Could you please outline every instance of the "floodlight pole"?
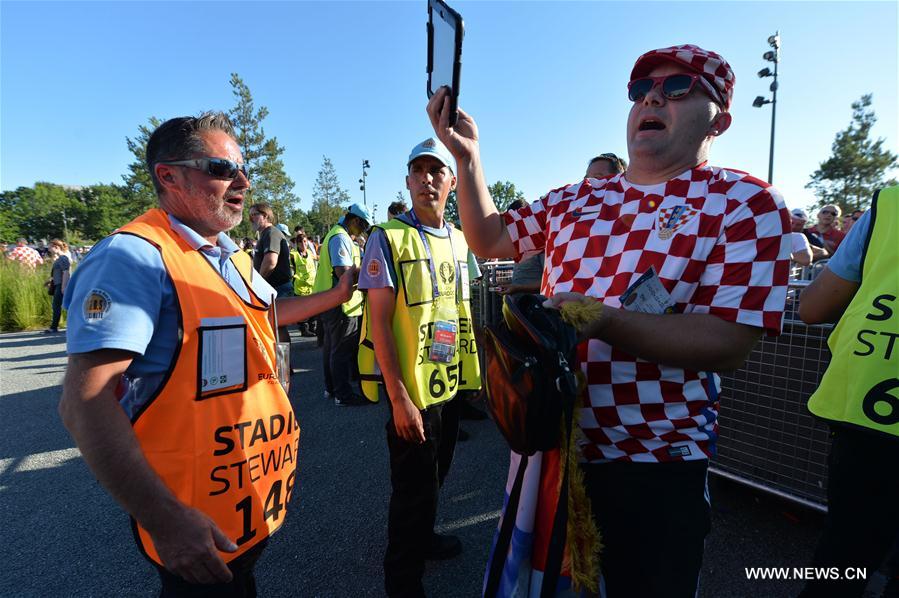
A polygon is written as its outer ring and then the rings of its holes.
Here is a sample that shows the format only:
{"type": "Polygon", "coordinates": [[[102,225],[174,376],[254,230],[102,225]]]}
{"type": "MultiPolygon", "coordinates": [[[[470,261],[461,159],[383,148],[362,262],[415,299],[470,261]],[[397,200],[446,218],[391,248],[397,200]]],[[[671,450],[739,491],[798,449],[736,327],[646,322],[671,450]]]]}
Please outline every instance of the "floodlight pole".
{"type": "Polygon", "coordinates": [[[753,102],[754,107],[760,108],[766,104],[772,104],[771,133],[770,138],[769,161],[768,182],[773,184],[773,170],[775,127],[775,123],[776,99],[778,86],[778,73],[780,40],[779,31],[768,38],[768,44],[774,49],[763,54],[763,57],[766,61],[774,63],[774,70],[773,74],[767,67],[758,72],[759,78],[773,77],[773,81],[768,88],[772,93],[772,99],[768,100],[763,96],[757,96],[753,102]]]}
{"type": "MultiPolygon", "coordinates": [[[[774,71],[772,89],[772,98],[771,102],[772,106],[771,124],[769,161],[768,180],[769,184],[773,184],[774,143],[775,135],[775,119],[777,96],[778,78],[778,70],[779,56],[776,55],[776,58],[774,62],[774,71]]],[[[779,54],[779,50],[775,49],[776,54],[779,54]]]]}
{"type": "Polygon", "coordinates": [[[362,165],[362,178],[359,178],[360,188],[363,192],[363,202],[366,209],[368,208],[367,203],[366,185],[367,169],[370,168],[369,161],[364,159],[363,158],[362,165]]]}

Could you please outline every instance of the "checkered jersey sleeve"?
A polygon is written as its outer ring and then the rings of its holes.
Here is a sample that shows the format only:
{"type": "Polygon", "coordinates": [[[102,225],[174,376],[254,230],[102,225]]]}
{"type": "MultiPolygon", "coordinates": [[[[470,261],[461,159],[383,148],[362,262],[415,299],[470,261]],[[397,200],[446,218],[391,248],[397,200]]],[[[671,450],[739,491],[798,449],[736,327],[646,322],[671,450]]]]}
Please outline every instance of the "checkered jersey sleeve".
{"type": "Polygon", "coordinates": [[[708,258],[705,270],[693,298],[693,313],[709,313],[728,321],[765,329],[769,335],[776,336],[781,330],[788,283],[791,244],[788,214],[780,192],[761,181],[747,177],[735,183],[728,183],[729,188],[726,192],[726,206],[722,230],[708,258]]]}
{"type": "Polygon", "coordinates": [[[538,200],[517,210],[508,210],[502,214],[506,228],[516,250],[516,262],[543,251],[546,244],[547,202],[552,192],[538,200]]]}

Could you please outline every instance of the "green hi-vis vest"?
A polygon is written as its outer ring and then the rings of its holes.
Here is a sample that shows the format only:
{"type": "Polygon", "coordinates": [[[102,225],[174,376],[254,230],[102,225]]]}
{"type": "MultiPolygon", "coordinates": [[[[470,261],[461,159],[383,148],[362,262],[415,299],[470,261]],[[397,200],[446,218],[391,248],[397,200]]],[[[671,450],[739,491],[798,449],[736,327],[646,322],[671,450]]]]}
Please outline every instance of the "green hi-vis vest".
{"type": "Polygon", "coordinates": [[[832,359],[819,387],[810,399],[808,407],[812,413],[824,419],[854,425],[899,437],[899,345],[896,341],[899,336],[899,187],[889,187],[875,194],[871,210],[870,232],[864,248],[861,285],[828,340],[832,359]]]}
{"type": "MultiPolygon", "coordinates": [[[[416,228],[397,219],[377,226],[386,233],[397,278],[396,301],[392,325],[403,382],[413,403],[419,410],[450,400],[461,390],[477,390],[481,387],[480,369],[471,315],[468,270],[468,247],[461,232],[452,229],[452,241],[426,233],[434,264],[441,301],[451,305],[455,302],[458,312],[455,356],[449,364],[429,360],[437,312],[430,265],[424,245],[416,228]]],[[[371,335],[369,305],[365,304],[358,360],[363,393],[371,401],[378,401],[378,385],[384,382],[376,361],[371,335]]]]}
{"type": "Polygon", "coordinates": [[[293,287],[295,296],[303,296],[310,295],[313,291],[313,287],[316,275],[316,262],[308,250],[305,258],[296,250],[292,250],[290,253],[294,266],[293,287]]]}
{"type": "MultiPolygon", "coordinates": [[[[318,267],[313,288],[314,293],[325,291],[334,286],[334,275],[331,260],[329,245],[331,238],[337,235],[349,235],[342,225],[338,224],[333,226],[322,241],[318,267]]],[[[348,301],[342,304],[343,313],[349,316],[357,316],[362,314],[363,294],[357,289],[348,301]]],[[[350,244],[353,252],[352,256],[353,264],[357,266],[361,263],[361,254],[358,246],[350,238],[350,244]]]]}

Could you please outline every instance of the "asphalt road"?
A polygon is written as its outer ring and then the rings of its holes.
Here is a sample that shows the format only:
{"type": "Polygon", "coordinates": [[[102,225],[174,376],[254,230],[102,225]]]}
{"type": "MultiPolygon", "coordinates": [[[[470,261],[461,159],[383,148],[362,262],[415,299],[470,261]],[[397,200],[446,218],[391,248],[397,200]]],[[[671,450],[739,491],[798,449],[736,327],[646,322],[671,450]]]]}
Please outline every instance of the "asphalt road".
{"type": "MultiPolygon", "coordinates": [[[[0,334],[0,564],[0,597],[157,596],[157,575],[135,548],[126,516],[91,476],[55,412],[65,365],[64,335],[47,336],[34,333],[0,334]]],[[[260,596],[382,596],[381,558],[386,540],[386,515],[389,487],[387,455],[383,429],[388,413],[385,405],[339,408],[322,398],[321,354],[313,339],[294,339],[293,364],[299,371],[293,378],[290,395],[302,427],[298,479],[286,523],[274,537],[257,569],[260,596]]],[[[707,539],[700,595],[706,597],[745,596],[796,596],[803,582],[748,580],[743,568],[766,566],[806,567],[824,522],[819,514],[720,479],[710,479],[714,529],[707,539]]],[[[430,596],[471,597],[479,595],[486,558],[501,506],[509,453],[491,421],[464,421],[463,426],[472,437],[458,445],[455,462],[443,490],[438,517],[439,528],[460,536],[466,550],[455,560],[428,564],[425,583],[430,596]]]]}

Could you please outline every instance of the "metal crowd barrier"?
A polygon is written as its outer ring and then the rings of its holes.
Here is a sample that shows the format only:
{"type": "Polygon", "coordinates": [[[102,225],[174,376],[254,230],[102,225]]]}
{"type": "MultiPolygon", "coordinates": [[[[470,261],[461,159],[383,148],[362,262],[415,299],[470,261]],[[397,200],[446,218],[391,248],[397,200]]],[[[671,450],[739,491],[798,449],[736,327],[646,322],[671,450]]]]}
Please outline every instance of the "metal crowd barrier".
{"type": "MultiPolygon", "coordinates": [[[[712,460],[710,470],[716,474],[819,510],[826,510],[827,457],[830,445],[828,426],[811,415],[806,406],[809,397],[817,387],[830,359],[826,340],[832,325],[807,326],[798,317],[798,293],[821,269],[812,266],[803,279],[790,281],[783,333],[777,337],[764,337],[753,350],[743,367],[736,371],[721,374],[722,384],[719,418],[718,456],[712,460]]],[[[471,304],[476,327],[498,322],[501,317],[501,297],[494,289],[510,281],[513,261],[489,261],[482,265],[482,279],[472,286],[471,304]]]]}
{"type": "Polygon", "coordinates": [[[811,415],[807,408],[807,400],[817,387],[831,357],[826,342],[832,325],[806,325],[797,317],[798,292],[809,281],[792,281],[790,285],[783,331],[779,337],[764,337],[753,350],[743,367],[736,371],[722,374],[718,448],[718,456],[712,461],[710,469],[715,473],[817,509],[826,509],[827,456],[830,446],[828,426],[811,415]]]}

